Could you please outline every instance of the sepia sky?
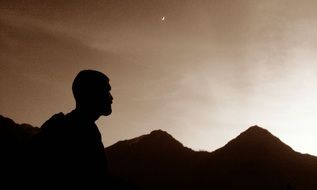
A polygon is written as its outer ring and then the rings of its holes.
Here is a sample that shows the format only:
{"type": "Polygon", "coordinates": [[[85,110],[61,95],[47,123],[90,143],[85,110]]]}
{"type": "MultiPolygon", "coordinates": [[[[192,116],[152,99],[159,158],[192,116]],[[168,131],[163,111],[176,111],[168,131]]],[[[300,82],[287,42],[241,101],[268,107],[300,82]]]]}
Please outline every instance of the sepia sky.
{"type": "Polygon", "coordinates": [[[258,125],[267,129],[297,151],[317,155],[317,11],[317,2],[312,0],[173,0],[71,0],[67,1],[31,0],[27,1],[9,0],[0,0],[0,114],[11,118],[20,123],[29,123],[38,127],[56,112],[66,113],[75,108],[71,90],[72,80],[81,69],[95,69],[103,72],[109,76],[114,97],[113,112],[112,116],[100,118],[97,123],[102,134],[104,145],[108,146],[118,141],[131,138],[159,129],[166,130],[185,145],[196,150],[214,150],[220,147],[252,125],[258,125]]]}

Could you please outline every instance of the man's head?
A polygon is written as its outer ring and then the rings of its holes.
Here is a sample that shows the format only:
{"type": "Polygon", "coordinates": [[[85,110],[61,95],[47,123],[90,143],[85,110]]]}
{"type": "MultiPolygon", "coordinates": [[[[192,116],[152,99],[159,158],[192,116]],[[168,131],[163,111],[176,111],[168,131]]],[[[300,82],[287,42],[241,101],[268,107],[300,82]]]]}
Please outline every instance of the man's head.
{"type": "Polygon", "coordinates": [[[109,82],[109,78],[104,74],[98,71],[92,70],[83,70],[78,73],[73,82],[72,87],[74,97],[76,101],[76,108],[84,110],[88,112],[91,112],[98,115],[106,115],[104,116],[110,115],[112,111],[111,106],[113,98],[110,92],[111,88],[109,82]]]}

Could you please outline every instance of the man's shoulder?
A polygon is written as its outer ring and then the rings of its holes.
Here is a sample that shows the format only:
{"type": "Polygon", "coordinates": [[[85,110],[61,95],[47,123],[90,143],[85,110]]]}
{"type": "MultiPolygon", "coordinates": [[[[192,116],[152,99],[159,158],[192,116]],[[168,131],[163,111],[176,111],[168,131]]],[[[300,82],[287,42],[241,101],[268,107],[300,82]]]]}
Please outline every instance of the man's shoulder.
{"type": "Polygon", "coordinates": [[[62,130],[62,126],[65,126],[66,121],[65,116],[62,112],[59,113],[55,114],[48,119],[48,120],[44,122],[40,128],[40,130],[37,134],[33,136],[30,142],[31,147],[39,148],[40,147],[52,140],[52,138],[55,138],[61,135],[60,131],[62,130]]]}
{"type": "Polygon", "coordinates": [[[42,130],[51,130],[49,129],[54,128],[58,127],[56,128],[63,126],[67,123],[65,114],[61,112],[60,112],[56,114],[55,114],[50,118],[46,121],[44,123],[41,127],[42,130]]]}

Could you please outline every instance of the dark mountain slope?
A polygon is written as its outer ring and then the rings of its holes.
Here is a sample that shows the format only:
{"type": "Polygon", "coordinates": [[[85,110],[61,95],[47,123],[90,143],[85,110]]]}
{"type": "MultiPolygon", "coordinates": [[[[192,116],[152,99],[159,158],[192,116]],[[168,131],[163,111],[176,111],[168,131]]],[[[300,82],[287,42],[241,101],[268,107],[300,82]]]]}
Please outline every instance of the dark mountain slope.
{"type": "Polygon", "coordinates": [[[190,169],[195,167],[199,161],[206,158],[208,154],[207,152],[196,152],[184,146],[165,131],[160,130],[156,130],[147,135],[145,135],[129,140],[121,141],[105,149],[108,156],[110,171],[113,175],[120,177],[136,184],[143,189],[164,189],[168,188],[175,189],[181,189],[186,188],[186,182],[188,182],[191,177],[190,169]]]}
{"type": "MultiPolygon", "coordinates": [[[[253,126],[248,129],[229,142],[223,147],[213,152],[197,152],[185,147],[166,132],[161,130],[157,130],[145,135],[129,140],[121,141],[105,149],[108,159],[109,172],[117,179],[119,183],[124,181],[128,184],[135,184],[141,189],[202,189],[229,190],[233,189],[254,190],[280,190],[284,189],[303,190],[317,190],[317,157],[311,155],[298,153],[268,131],[257,126],[253,126]]],[[[14,172],[16,167],[22,166],[27,163],[23,159],[28,152],[23,152],[23,148],[27,143],[32,135],[38,132],[40,129],[26,124],[17,124],[12,120],[6,117],[0,116],[0,145],[1,157],[0,161],[2,174],[8,176],[12,179],[18,174],[14,172]]]]}
{"type": "Polygon", "coordinates": [[[234,188],[241,189],[279,189],[290,186],[296,189],[315,189],[317,186],[315,180],[317,176],[317,158],[308,155],[304,155],[296,152],[266,130],[257,126],[253,126],[228,143],[223,147],[215,151],[210,154],[207,162],[203,163],[196,169],[196,173],[200,173],[196,179],[200,180],[203,187],[222,189],[230,189],[234,188]]]}

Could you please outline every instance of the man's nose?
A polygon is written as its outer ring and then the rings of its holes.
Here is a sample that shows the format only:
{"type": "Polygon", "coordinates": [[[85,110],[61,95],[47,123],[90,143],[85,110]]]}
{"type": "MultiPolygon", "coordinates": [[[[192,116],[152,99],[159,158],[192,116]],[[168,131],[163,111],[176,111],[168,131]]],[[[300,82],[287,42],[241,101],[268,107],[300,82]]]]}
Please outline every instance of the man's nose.
{"type": "Polygon", "coordinates": [[[111,93],[109,93],[109,98],[112,102],[113,98],[113,97],[111,93]]]}

